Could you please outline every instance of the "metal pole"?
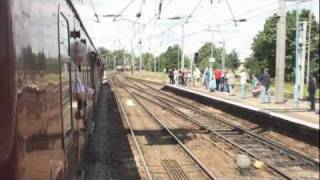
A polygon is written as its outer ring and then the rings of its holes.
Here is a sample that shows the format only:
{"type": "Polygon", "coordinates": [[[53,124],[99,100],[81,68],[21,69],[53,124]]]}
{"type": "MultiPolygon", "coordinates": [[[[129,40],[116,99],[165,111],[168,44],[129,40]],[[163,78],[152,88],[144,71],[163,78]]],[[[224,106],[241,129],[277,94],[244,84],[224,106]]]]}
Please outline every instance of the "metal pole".
{"type": "Polygon", "coordinates": [[[141,38],[139,42],[140,46],[140,52],[139,65],[139,70],[141,73],[142,69],[142,45],[141,38]]]}
{"type": "Polygon", "coordinates": [[[154,72],[156,72],[156,56],[154,59],[154,72]]]}
{"type": "Polygon", "coordinates": [[[161,62],[160,55],[158,59],[159,61],[159,72],[161,72],[161,62]]]}
{"type": "Polygon", "coordinates": [[[214,40],[214,33],[215,32],[211,31],[212,35],[211,33],[212,37],[211,35],[211,56],[213,59],[213,54],[214,44],[213,46],[214,40]]]}
{"type": "Polygon", "coordinates": [[[307,87],[309,83],[310,67],[310,55],[311,49],[310,51],[311,45],[311,37],[312,21],[312,15],[311,8],[313,3],[312,2],[314,1],[311,1],[310,5],[309,20],[308,35],[308,45],[307,60],[307,73],[306,77],[307,87]]]}
{"type": "Polygon", "coordinates": [[[285,6],[286,4],[285,0],[279,0],[278,3],[278,16],[280,16],[280,18],[277,24],[277,31],[276,52],[276,60],[275,89],[275,102],[278,103],[283,103],[284,101],[284,86],[285,82],[284,80],[285,70],[285,66],[286,46],[286,10],[285,6]]]}
{"type": "Polygon", "coordinates": [[[181,44],[182,42],[181,53],[181,69],[184,69],[184,24],[182,24],[182,40],[181,44]]]}
{"type": "Polygon", "coordinates": [[[299,0],[296,0],[296,31],[295,44],[296,42],[295,53],[296,53],[295,56],[295,79],[294,96],[294,103],[296,108],[300,107],[299,106],[299,101],[300,83],[300,70],[299,53],[299,8],[300,10],[299,4],[299,0]]]}
{"type": "Polygon", "coordinates": [[[178,60],[177,58],[178,61],[177,68],[178,70],[180,66],[180,51],[179,46],[177,47],[178,53],[177,51],[178,56],[178,60]]]}
{"type": "Polygon", "coordinates": [[[123,51],[123,68],[125,72],[125,56],[123,51]]]}
{"type": "Polygon", "coordinates": [[[151,53],[152,55],[151,50],[151,40],[149,37],[149,54],[150,52],[148,59],[148,65],[147,70],[150,71],[150,66],[151,60],[150,62],[151,58],[151,53]]]}
{"type": "Polygon", "coordinates": [[[225,41],[223,38],[223,43],[222,56],[222,70],[226,69],[225,68],[225,41]]]}
{"type": "Polygon", "coordinates": [[[113,68],[115,71],[116,67],[115,54],[114,56],[113,54],[113,60],[114,66],[113,68]]]}
{"type": "Polygon", "coordinates": [[[305,70],[305,64],[306,58],[305,60],[306,50],[306,45],[307,27],[307,23],[306,21],[302,21],[300,26],[301,30],[299,35],[300,39],[300,41],[299,43],[301,44],[300,49],[300,57],[299,55],[300,61],[301,72],[300,75],[300,93],[299,98],[302,99],[303,99],[304,94],[305,70]]]}
{"type": "Polygon", "coordinates": [[[133,46],[133,37],[131,40],[131,74],[135,73],[134,72],[134,59],[133,46]]]}

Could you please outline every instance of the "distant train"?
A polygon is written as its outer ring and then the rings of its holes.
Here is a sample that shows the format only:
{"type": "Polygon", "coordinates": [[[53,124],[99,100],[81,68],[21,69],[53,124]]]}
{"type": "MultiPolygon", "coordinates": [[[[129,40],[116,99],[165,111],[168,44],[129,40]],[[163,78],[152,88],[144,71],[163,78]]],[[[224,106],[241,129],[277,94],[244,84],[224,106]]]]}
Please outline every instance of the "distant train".
{"type": "Polygon", "coordinates": [[[82,159],[83,147],[86,141],[87,132],[85,126],[90,125],[89,116],[99,88],[103,72],[103,65],[97,54],[96,49],[83,24],[71,0],[0,0],[0,7],[0,180],[48,180],[73,179],[81,170],[80,164],[82,159]],[[73,45],[81,42],[85,58],[77,62],[71,54],[73,45]],[[92,96],[84,96],[80,100],[75,95],[76,82],[80,82],[81,89],[90,90],[92,96]],[[81,127],[85,130],[80,131],[81,127]]]}
{"type": "Polygon", "coordinates": [[[116,67],[117,71],[127,71],[131,70],[131,66],[127,65],[119,65],[117,66],[116,67]]]}

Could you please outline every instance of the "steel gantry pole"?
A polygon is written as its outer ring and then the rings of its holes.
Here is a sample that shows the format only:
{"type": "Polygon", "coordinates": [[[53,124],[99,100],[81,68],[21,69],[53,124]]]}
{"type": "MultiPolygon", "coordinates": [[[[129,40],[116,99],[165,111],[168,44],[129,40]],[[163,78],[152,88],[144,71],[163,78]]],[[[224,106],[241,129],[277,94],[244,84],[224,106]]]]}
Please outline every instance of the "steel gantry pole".
{"type": "Polygon", "coordinates": [[[113,53],[113,61],[114,65],[113,69],[115,70],[116,68],[116,64],[115,55],[113,53]]]}
{"type": "Polygon", "coordinates": [[[177,57],[178,55],[177,64],[177,69],[179,69],[180,63],[180,50],[178,45],[177,50],[177,57]]]}
{"type": "Polygon", "coordinates": [[[142,42],[140,38],[139,43],[140,47],[140,51],[139,64],[139,70],[141,73],[142,69],[142,42]]]}
{"type": "Polygon", "coordinates": [[[280,18],[277,24],[277,30],[276,51],[276,60],[275,89],[275,102],[278,103],[283,103],[284,101],[284,86],[285,80],[284,82],[285,66],[286,38],[286,1],[284,0],[278,0],[278,15],[280,18]]]}
{"type": "MultiPolygon", "coordinates": [[[[211,28],[211,57],[213,60],[213,56],[214,44],[214,32],[211,28]]],[[[210,61],[209,65],[210,63],[209,67],[210,65],[210,68],[214,67],[212,65],[213,62],[210,61]]]]}
{"type": "Polygon", "coordinates": [[[181,69],[184,69],[184,24],[182,24],[182,36],[181,45],[182,43],[181,48],[181,69]]]}
{"type": "Polygon", "coordinates": [[[222,70],[226,69],[225,68],[225,58],[226,60],[225,55],[225,40],[223,37],[223,41],[222,44],[223,42],[222,53],[222,70]]]}
{"type": "Polygon", "coordinates": [[[134,72],[134,67],[135,69],[134,63],[134,59],[133,46],[133,37],[131,40],[131,74],[135,73],[134,72]]]}
{"type": "Polygon", "coordinates": [[[296,0],[296,28],[295,47],[295,80],[294,95],[294,99],[295,107],[297,108],[299,107],[299,103],[300,85],[300,70],[299,53],[299,27],[299,13],[300,9],[299,0],[296,0]]]}
{"type": "Polygon", "coordinates": [[[313,1],[311,1],[310,4],[309,20],[308,31],[308,46],[307,50],[308,48],[307,57],[307,68],[306,81],[308,83],[306,83],[308,87],[309,82],[310,68],[310,62],[311,42],[312,42],[311,39],[312,22],[312,15],[311,8],[313,7],[312,4],[313,6],[313,1]]]}

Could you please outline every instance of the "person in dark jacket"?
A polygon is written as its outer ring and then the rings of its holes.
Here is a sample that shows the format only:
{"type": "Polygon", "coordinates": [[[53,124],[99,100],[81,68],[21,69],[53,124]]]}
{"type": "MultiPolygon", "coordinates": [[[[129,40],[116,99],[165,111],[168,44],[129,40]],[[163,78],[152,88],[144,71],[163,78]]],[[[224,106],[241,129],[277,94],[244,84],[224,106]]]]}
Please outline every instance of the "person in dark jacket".
{"type": "Polygon", "coordinates": [[[268,72],[268,69],[265,69],[263,74],[259,77],[260,84],[262,85],[262,89],[260,97],[260,102],[263,103],[270,103],[271,100],[269,88],[270,84],[270,76],[268,72]]]}
{"type": "Polygon", "coordinates": [[[170,68],[169,73],[170,84],[175,84],[174,79],[174,73],[172,69],[171,70],[170,68]]]}
{"type": "Polygon", "coordinates": [[[314,75],[312,74],[310,74],[308,82],[308,90],[310,105],[310,110],[313,111],[315,110],[315,99],[316,83],[316,79],[314,75]]]}

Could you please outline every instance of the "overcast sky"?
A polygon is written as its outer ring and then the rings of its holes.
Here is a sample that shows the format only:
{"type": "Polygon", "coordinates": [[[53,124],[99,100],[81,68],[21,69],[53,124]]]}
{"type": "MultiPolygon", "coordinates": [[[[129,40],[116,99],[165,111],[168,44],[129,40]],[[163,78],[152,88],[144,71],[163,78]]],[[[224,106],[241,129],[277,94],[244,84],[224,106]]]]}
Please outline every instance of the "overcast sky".
{"type": "MultiPolygon", "coordinates": [[[[277,11],[278,0],[229,0],[229,2],[232,12],[228,8],[226,0],[163,0],[162,6],[161,19],[156,18],[155,15],[157,14],[160,0],[92,0],[93,4],[98,15],[117,14],[129,4],[129,6],[114,23],[113,18],[106,18],[100,17],[100,23],[95,22],[94,12],[89,0],[74,0],[76,6],[85,25],[97,47],[102,46],[111,50],[123,48],[131,52],[131,40],[133,39],[134,52],[138,55],[139,51],[138,41],[141,39],[143,52],[151,50],[154,54],[158,54],[166,50],[167,47],[173,44],[181,44],[182,26],[186,19],[174,20],[165,19],[177,16],[184,17],[189,15],[196,9],[189,20],[184,26],[184,46],[185,54],[190,56],[195,52],[206,42],[211,42],[212,33],[208,29],[209,24],[214,31],[214,44],[221,48],[223,39],[225,40],[225,47],[228,52],[234,49],[240,54],[240,58],[243,59],[251,54],[250,47],[254,36],[263,29],[263,24],[267,18],[277,11]],[[232,21],[232,13],[236,19],[246,18],[248,22],[240,22],[236,27],[232,21]],[[134,23],[122,19],[122,18],[146,24],[145,26],[137,24],[133,27],[134,23]],[[137,19],[136,14],[141,10],[141,17],[137,19]],[[133,35],[136,30],[138,32],[135,37],[133,35]]],[[[301,8],[311,9],[314,13],[319,21],[319,0],[313,0],[313,4],[309,3],[301,3],[301,8]]],[[[294,2],[287,2],[286,9],[291,10],[296,7],[294,2]]]]}

